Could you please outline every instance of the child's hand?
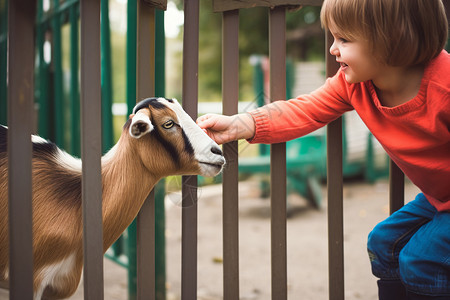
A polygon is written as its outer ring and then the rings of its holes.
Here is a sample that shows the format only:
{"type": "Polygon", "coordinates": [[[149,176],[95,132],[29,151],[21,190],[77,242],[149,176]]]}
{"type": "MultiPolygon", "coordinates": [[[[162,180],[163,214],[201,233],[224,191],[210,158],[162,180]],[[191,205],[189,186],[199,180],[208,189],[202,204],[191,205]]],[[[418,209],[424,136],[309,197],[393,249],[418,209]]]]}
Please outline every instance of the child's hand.
{"type": "Polygon", "coordinates": [[[249,139],[253,137],[255,132],[255,125],[252,116],[248,114],[241,114],[230,116],[219,115],[213,114],[207,114],[202,116],[197,119],[197,123],[216,143],[221,144],[240,139],[249,139]]]}

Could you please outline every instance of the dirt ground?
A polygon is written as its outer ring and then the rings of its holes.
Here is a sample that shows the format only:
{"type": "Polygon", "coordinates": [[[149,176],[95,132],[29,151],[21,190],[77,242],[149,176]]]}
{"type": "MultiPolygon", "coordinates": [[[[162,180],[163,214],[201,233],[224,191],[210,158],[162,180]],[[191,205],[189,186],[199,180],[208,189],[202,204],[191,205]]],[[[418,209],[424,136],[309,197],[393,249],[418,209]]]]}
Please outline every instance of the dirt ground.
{"type": "MultiPolygon", "coordinates": [[[[309,207],[304,199],[296,195],[290,195],[288,201],[291,215],[287,222],[288,256],[288,299],[319,300],[328,300],[328,278],[327,225],[326,200],[321,210],[316,210],[309,207]]],[[[346,183],[344,187],[345,292],[347,300],[377,300],[376,280],[371,273],[366,251],[366,238],[372,227],[388,215],[388,181],[382,180],[374,184],[369,184],[360,182],[346,183]]],[[[270,255],[270,219],[269,200],[259,198],[258,180],[250,180],[240,183],[240,217],[239,221],[240,249],[240,300],[271,300],[270,255]]],[[[222,228],[221,199],[222,187],[218,185],[199,188],[198,223],[198,300],[215,300],[222,299],[222,228]]],[[[181,196],[178,192],[166,196],[167,276],[167,300],[180,300],[181,272],[181,218],[182,208],[177,204],[181,196]]],[[[127,274],[125,269],[106,259],[104,260],[105,300],[127,300],[127,274]]],[[[405,197],[408,202],[417,194],[418,189],[408,182],[405,186],[405,197]]],[[[82,283],[76,294],[69,299],[73,300],[83,300],[82,283]]],[[[6,291],[0,291],[0,300],[8,299],[6,291]]],[[[324,187],[324,200],[327,192],[324,187]]]]}

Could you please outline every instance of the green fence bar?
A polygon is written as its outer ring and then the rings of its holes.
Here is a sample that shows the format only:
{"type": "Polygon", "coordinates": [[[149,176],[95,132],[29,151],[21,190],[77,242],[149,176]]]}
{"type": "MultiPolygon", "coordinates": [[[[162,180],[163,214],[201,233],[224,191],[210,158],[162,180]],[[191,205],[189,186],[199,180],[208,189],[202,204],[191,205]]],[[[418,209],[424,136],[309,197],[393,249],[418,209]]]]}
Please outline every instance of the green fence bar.
{"type": "Polygon", "coordinates": [[[71,141],[71,153],[79,158],[81,154],[80,135],[80,98],[78,74],[79,68],[79,49],[78,45],[79,31],[78,23],[79,15],[79,6],[76,4],[71,6],[69,12],[70,34],[70,97],[71,119],[71,124],[70,129],[71,133],[70,137],[71,141]]]}
{"type": "Polygon", "coordinates": [[[50,128],[51,124],[50,119],[50,111],[49,96],[48,92],[49,88],[49,67],[44,56],[45,34],[47,30],[47,24],[42,21],[44,17],[43,8],[43,0],[39,0],[37,8],[37,16],[36,39],[38,55],[38,78],[36,78],[36,83],[37,91],[36,91],[38,107],[38,132],[40,136],[48,139],[51,137],[50,128]]]}
{"type": "Polygon", "coordinates": [[[126,48],[126,74],[127,72],[126,81],[126,99],[128,110],[128,115],[131,114],[132,110],[136,103],[136,53],[137,33],[136,29],[137,23],[137,5],[136,1],[128,1],[127,8],[127,25],[126,48]]]}
{"type": "MultiPolygon", "coordinates": [[[[53,0],[53,10],[55,14],[51,21],[52,27],[52,53],[53,75],[54,108],[53,115],[55,123],[53,127],[54,133],[53,141],[59,146],[64,148],[64,130],[65,128],[64,124],[63,93],[63,82],[62,61],[61,28],[62,23],[61,21],[61,17],[58,13],[60,2],[59,0],[53,0]]],[[[43,109],[48,109],[48,107],[44,107],[43,109]]]]}
{"type": "Polygon", "coordinates": [[[102,141],[103,154],[112,147],[114,143],[113,125],[111,108],[113,95],[112,90],[112,79],[111,56],[110,28],[109,15],[109,1],[101,1],[101,77],[102,99],[102,126],[103,130],[102,141]]]}

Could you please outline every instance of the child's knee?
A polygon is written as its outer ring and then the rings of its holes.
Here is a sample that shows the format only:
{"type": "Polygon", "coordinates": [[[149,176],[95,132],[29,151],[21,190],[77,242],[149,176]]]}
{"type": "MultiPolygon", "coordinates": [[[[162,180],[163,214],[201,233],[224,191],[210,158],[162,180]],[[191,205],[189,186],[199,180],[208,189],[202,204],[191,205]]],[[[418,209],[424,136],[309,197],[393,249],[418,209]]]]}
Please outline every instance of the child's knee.
{"type": "Polygon", "coordinates": [[[392,242],[389,236],[383,228],[382,224],[378,224],[372,231],[369,235],[367,245],[368,253],[370,261],[372,268],[372,273],[379,278],[388,279],[394,278],[398,277],[398,272],[397,267],[398,265],[395,261],[395,257],[393,257],[392,248],[392,242]]]}
{"type": "Polygon", "coordinates": [[[373,229],[369,234],[368,239],[367,246],[369,253],[370,260],[372,261],[381,255],[383,256],[388,255],[389,250],[386,246],[390,243],[389,241],[389,237],[384,229],[383,223],[381,223],[376,226],[373,229]]]}

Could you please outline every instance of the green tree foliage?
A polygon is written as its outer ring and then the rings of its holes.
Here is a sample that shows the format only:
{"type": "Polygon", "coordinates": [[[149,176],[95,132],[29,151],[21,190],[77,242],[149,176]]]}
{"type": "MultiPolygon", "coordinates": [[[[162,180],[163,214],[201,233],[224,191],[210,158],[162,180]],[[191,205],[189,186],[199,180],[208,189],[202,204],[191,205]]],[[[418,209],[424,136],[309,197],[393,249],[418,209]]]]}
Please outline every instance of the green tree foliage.
{"type": "MultiPolygon", "coordinates": [[[[199,43],[199,96],[202,101],[221,101],[221,92],[222,22],[222,14],[212,12],[212,0],[200,0],[199,43]]],[[[253,98],[252,80],[253,72],[249,59],[251,55],[268,55],[268,41],[269,9],[262,7],[247,9],[240,9],[239,14],[239,24],[240,86],[240,98],[248,101],[253,98]]],[[[319,18],[320,7],[305,7],[287,13],[286,17],[287,55],[292,61],[305,60],[316,60],[323,59],[324,53],[324,37],[319,18]]],[[[183,9],[183,4],[181,0],[175,1],[179,9],[183,9]]]]}

